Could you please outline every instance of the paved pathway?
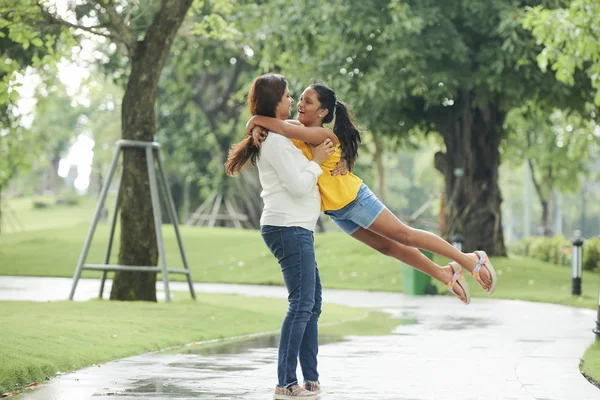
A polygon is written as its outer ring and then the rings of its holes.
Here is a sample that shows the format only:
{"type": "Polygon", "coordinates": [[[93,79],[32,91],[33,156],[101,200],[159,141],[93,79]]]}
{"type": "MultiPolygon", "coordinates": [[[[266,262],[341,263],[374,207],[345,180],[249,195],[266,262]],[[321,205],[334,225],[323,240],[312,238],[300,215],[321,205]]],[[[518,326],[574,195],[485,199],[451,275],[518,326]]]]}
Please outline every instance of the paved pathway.
{"type": "MultiPolygon", "coordinates": [[[[402,319],[414,319],[415,324],[398,326],[392,335],[380,337],[353,337],[321,346],[319,359],[322,382],[325,390],[321,400],[345,399],[384,400],[456,400],[460,399],[487,400],[585,400],[600,399],[600,391],[581,376],[578,369],[579,357],[593,340],[594,311],[519,301],[476,299],[467,308],[450,297],[408,297],[401,294],[364,292],[325,289],[324,301],[386,311],[402,319]]],[[[199,346],[185,347],[177,352],[159,353],[132,357],[57,377],[38,390],[21,398],[27,400],[90,399],[100,396],[109,399],[270,399],[274,383],[276,356],[276,337],[262,337],[205,349],[199,346]]],[[[70,288],[70,279],[0,277],[0,299],[56,300],[66,298],[70,288]]],[[[196,284],[197,293],[207,292],[236,293],[252,296],[285,296],[284,288],[238,285],[196,284]]],[[[99,281],[85,279],[78,288],[75,298],[81,300],[97,296],[99,281]]],[[[185,290],[185,284],[174,283],[172,290],[185,290]]]]}

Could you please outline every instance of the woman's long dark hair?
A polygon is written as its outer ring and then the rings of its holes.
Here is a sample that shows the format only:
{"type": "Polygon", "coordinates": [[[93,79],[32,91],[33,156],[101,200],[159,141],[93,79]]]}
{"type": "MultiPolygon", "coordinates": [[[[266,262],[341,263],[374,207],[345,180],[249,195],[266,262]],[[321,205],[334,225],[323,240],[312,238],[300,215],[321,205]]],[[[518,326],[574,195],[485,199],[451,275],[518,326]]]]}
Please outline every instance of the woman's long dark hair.
{"type": "Polygon", "coordinates": [[[323,123],[331,123],[335,116],[333,131],[340,141],[342,156],[346,163],[348,170],[352,170],[358,155],[358,146],[361,141],[360,133],[358,129],[352,121],[350,110],[343,102],[337,100],[335,93],[332,89],[322,84],[314,84],[309,87],[316,91],[320,103],[323,108],[328,110],[328,114],[323,118],[323,123]]]}
{"type": "MultiPolygon", "coordinates": [[[[248,96],[248,104],[249,110],[252,115],[260,115],[275,118],[277,105],[281,100],[287,86],[287,82],[284,76],[276,74],[265,74],[255,79],[251,86],[248,96]]],[[[225,165],[226,174],[233,177],[249,164],[255,165],[260,155],[260,149],[255,146],[251,136],[248,136],[232,146],[229,152],[227,161],[225,165]]]]}

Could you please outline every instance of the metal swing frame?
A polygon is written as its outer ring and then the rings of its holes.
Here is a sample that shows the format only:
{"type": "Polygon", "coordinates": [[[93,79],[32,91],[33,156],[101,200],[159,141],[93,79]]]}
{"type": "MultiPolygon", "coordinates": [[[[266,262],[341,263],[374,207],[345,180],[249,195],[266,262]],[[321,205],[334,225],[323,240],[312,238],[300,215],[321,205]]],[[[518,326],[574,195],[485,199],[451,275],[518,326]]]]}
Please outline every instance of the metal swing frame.
{"type": "Polygon", "coordinates": [[[102,298],[107,274],[108,271],[161,272],[163,281],[166,301],[171,303],[171,296],[169,286],[169,273],[180,273],[186,275],[191,296],[195,301],[196,297],[179,227],[176,210],[160,155],[160,145],[156,142],[152,142],[128,140],[118,140],[116,144],[116,152],[112,160],[110,171],[103,186],[93,219],[80,256],[73,279],[73,284],[68,300],[73,300],[77,285],[83,270],[95,270],[102,271],[102,279],[98,298],[102,298]],[[145,149],[155,229],[159,255],[160,266],[140,266],[110,265],[109,263],[117,220],[121,193],[120,183],[111,225],[109,238],[104,259],[104,264],[85,264],[86,260],[96,228],[104,207],[110,185],[118,164],[119,157],[124,148],[145,149]],[[166,256],[162,231],[162,216],[159,197],[159,187],[167,204],[167,211],[174,228],[184,267],[184,269],[168,268],[166,262],[166,256]],[[155,168],[155,159],[158,167],[158,180],[155,168]]]}

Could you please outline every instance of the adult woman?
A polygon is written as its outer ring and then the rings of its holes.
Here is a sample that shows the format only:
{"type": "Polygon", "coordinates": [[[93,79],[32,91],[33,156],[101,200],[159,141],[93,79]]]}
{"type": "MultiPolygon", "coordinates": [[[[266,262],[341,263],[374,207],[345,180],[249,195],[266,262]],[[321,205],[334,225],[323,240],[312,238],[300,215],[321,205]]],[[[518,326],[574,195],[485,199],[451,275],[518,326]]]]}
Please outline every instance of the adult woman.
{"type": "MultiPolygon", "coordinates": [[[[479,251],[470,254],[462,253],[437,236],[429,232],[411,228],[404,224],[380,202],[354,173],[336,177],[326,173],[319,178],[319,187],[322,199],[322,208],[334,221],[343,230],[351,236],[386,255],[394,257],[428,274],[443,283],[467,305],[470,301],[469,288],[462,271],[463,267],[491,294],[495,289],[497,279],[495,271],[485,252],[479,251]],[[445,269],[439,266],[420,253],[417,248],[425,249],[454,260],[445,269]]],[[[337,99],[333,90],[323,84],[316,84],[308,87],[303,93],[298,103],[298,124],[261,116],[252,116],[247,126],[249,133],[256,125],[297,140],[293,142],[305,153],[306,143],[314,143],[329,138],[336,143],[336,152],[321,166],[325,169],[332,169],[338,160],[343,159],[351,170],[356,159],[361,134],[351,121],[347,106],[337,99]],[[335,123],[332,132],[322,126],[332,121],[335,115],[335,123]]],[[[264,135],[255,133],[255,144],[259,145],[264,135]]]]}
{"type": "MultiPolygon", "coordinates": [[[[317,366],[318,342],[318,320],[321,313],[321,284],[315,257],[313,232],[320,213],[320,197],[316,183],[323,170],[318,166],[333,153],[334,147],[331,139],[325,139],[319,146],[310,148],[311,162],[285,137],[273,133],[264,142],[259,150],[249,137],[234,145],[231,150],[226,165],[227,175],[234,175],[250,162],[258,166],[264,204],[261,220],[261,236],[279,263],[288,292],[289,307],[281,329],[278,359],[278,384],[275,389],[274,399],[285,399],[316,396],[319,390],[317,366]],[[305,381],[305,388],[299,385],[296,376],[298,356],[305,381]]],[[[282,75],[268,74],[255,79],[248,96],[250,113],[254,115],[264,115],[283,120],[289,118],[292,101],[285,79],[282,75]]]]}

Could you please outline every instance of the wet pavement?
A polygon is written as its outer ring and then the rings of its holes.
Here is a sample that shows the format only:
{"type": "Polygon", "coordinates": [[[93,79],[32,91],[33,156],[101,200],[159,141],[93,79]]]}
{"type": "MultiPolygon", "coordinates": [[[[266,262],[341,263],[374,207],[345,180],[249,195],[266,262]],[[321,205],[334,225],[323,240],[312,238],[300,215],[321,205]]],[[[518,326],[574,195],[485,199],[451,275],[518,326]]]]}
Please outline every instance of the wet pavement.
{"type": "MultiPolygon", "coordinates": [[[[539,303],[475,298],[467,308],[451,297],[410,297],[399,294],[324,289],[324,301],[389,312],[399,322],[391,335],[335,338],[324,337],[319,356],[319,366],[324,392],[320,399],[452,400],[456,399],[499,400],[585,400],[600,399],[600,390],[589,383],[579,372],[579,358],[593,341],[594,311],[539,303]]],[[[108,399],[228,399],[271,399],[276,371],[276,336],[268,335],[201,346],[194,345],[175,350],[132,357],[85,369],[53,379],[38,390],[18,398],[28,400],[94,399],[98,396],[108,399]]],[[[20,278],[0,277],[0,299],[54,300],[67,298],[70,288],[71,279],[49,278],[20,278]]],[[[203,292],[236,293],[245,295],[285,297],[285,288],[238,285],[194,284],[199,297],[203,292]]],[[[100,281],[84,279],[78,287],[75,299],[83,300],[97,296],[100,281]]],[[[185,284],[173,282],[172,291],[186,290],[185,284]]]]}

